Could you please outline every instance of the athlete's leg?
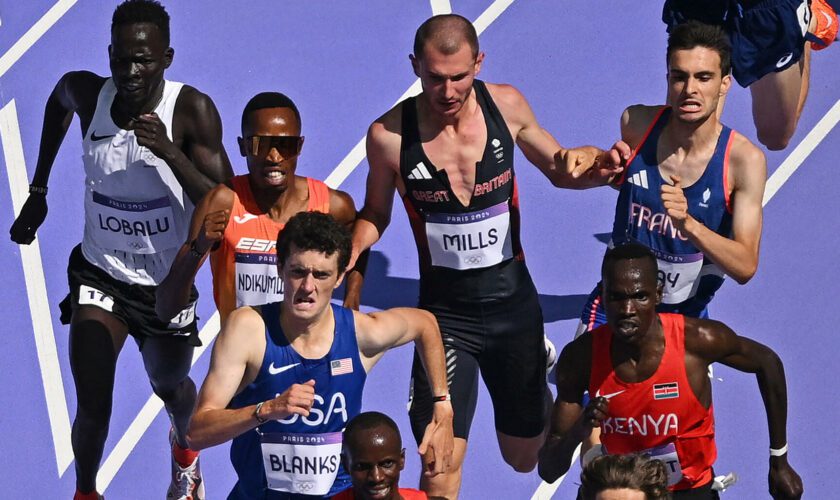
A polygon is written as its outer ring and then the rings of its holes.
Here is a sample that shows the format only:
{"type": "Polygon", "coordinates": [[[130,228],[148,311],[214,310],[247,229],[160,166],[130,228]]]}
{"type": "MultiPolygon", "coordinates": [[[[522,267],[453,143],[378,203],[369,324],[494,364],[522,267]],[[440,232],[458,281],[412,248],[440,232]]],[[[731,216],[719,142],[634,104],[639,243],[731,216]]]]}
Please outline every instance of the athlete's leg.
{"type": "Polygon", "coordinates": [[[75,458],[76,480],[77,491],[85,493],[95,490],[97,474],[109,428],[109,422],[112,409],[114,376],[117,358],[127,336],[127,326],[113,314],[94,306],[76,306],[73,311],[70,328],[69,351],[71,368],[77,396],[77,412],[73,423],[71,439],[75,458]]]}
{"type": "Polygon", "coordinates": [[[767,74],[749,86],[752,97],[752,111],[759,141],[771,150],[780,150],[786,147],[794,133],[808,93],[809,81],[810,47],[806,44],[805,50],[798,64],[793,65],[782,71],[767,74]]]}
{"type": "Polygon", "coordinates": [[[154,336],[143,338],[141,350],[144,365],[154,392],[163,401],[172,423],[178,445],[183,448],[188,448],[186,437],[188,423],[194,408],[196,397],[196,388],[194,383],[188,375],[190,368],[194,347],[186,342],[183,337],[154,336]]]}
{"type": "Polygon", "coordinates": [[[498,430],[496,432],[498,444],[504,460],[509,465],[517,472],[524,473],[531,472],[536,466],[538,462],[538,453],[544,442],[546,437],[550,422],[549,418],[552,405],[552,395],[546,386],[545,409],[546,423],[542,433],[533,437],[522,437],[512,436],[498,430]]]}
{"type": "MultiPolygon", "coordinates": [[[[446,345],[447,374],[454,413],[453,426],[455,438],[452,465],[448,472],[431,477],[427,477],[421,473],[420,488],[430,496],[436,496],[452,500],[457,499],[462,479],[462,468],[467,446],[469,431],[476,407],[478,387],[478,363],[475,357],[468,352],[446,345]]],[[[426,375],[419,358],[415,350],[410,393],[409,414],[412,429],[416,442],[420,442],[426,427],[431,420],[433,409],[432,396],[426,375]]]]}

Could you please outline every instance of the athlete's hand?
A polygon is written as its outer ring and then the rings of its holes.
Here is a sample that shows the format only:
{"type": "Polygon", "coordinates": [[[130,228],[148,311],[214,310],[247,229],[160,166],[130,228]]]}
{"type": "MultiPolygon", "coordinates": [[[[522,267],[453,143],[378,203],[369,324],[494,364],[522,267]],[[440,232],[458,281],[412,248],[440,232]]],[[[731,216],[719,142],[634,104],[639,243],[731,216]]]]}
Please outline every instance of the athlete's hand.
{"type": "Polygon", "coordinates": [[[584,424],[593,427],[593,428],[600,427],[602,422],[608,417],[608,412],[609,402],[607,398],[603,397],[595,397],[590,400],[584,410],[583,415],[584,424]]]}
{"type": "Polygon", "coordinates": [[[774,499],[780,499],[789,500],[800,499],[803,493],[803,487],[801,478],[789,464],[787,460],[787,455],[779,457],[770,457],[769,486],[769,492],[774,499]]]}
{"type": "Polygon", "coordinates": [[[623,171],[625,162],[629,157],[631,152],[629,146],[619,140],[609,151],[603,151],[592,146],[586,146],[559,151],[555,157],[555,163],[574,179],[586,179],[586,186],[592,186],[604,185],[612,181],[614,177],[623,171]]]}
{"type": "Polygon", "coordinates": [[[600,154],[597,158],[590,175],[593,179],[597,179],[607,184],[612,183],[616,176],[623,172],[629,159],[632,155],[632,150],[629,145],[624,142],[619,140],[608,150],[600,154]]]}
{"type": "Polygon", "coordinates": [[[48,209],[45,195],[34,193],[29,195],[20,212],[9,231],[12,241],[19,244],[28,245],[34,241],[36,232],[45,219],[48,209]]]}
{"type": "Polygon", "coordinates": [[[150,113],[148,114],[140,115],[138,119],[133,122],[135,135],[139,145],[147,148],[156,156],[160,158],[166,158],[168,152],[176,147],[168,137],[166,127],[156,113],[150,113]]]}
{"type": "Polygon", "coordinates": [[[230,209],[225,209],[208,213],[205,217],[202,228],[196,239],[196,250],[203,254],[207,252],[223,239],[224,232],[229,221],[230,213],[230,209]]]}
{"type": "Polygon", "coordinates": [[[691,216],[688,213],[688,204],[681,185],[681,178],[675,175],[671,175],[672,185],[663,183],[661,187],[661,199],[664,207],[674,226],[679,230],[683,229],[691,216]]]}
{"type": "Polygon", "coordinates": [[[418,448],[418,452],[422,458],[424,475],[429,478],[448,471],[451,467],[454,445],[453,410],[450,402],[434,402],[434,412],[432,421],[427,425],[421,442],[418,448]]]}
{"type": "Polygon", "coordinates": [[[294,384],[284,392],[273,399],[269,400],[263,405],[262,412],[264,418],[276,420],[286,418],[294,414],[300,415],[305,417],[309,415],[312,406],[314,402],[315,390],[314,392],[315,381],[311,379],[302,384],[294,384]]]}

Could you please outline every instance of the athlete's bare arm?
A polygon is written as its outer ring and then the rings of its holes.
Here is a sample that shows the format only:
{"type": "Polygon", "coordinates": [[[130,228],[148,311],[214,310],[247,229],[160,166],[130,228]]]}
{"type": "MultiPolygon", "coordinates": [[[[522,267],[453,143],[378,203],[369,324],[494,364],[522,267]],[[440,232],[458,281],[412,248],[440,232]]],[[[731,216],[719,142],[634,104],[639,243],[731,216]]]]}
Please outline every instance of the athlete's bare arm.
{"type": "Polygon", "coordinates": [[[584,334],[565,346],[558,359],[556,374],[557,394],[553,408],[549,433],[539,453],[538,473],[543,480],[550,483],[555,481],[569,470],[571,466],[575,449],[599,422],[606,417],[607,403],[604,398],[592,398],[584,411],[582,404],[583,396],[588,386],[591,355],[591,335],[584,334]]]}
{"type": "Polygon", "coordinates": [[[353,250],[351,260],[351,266],[355,263],[359,255],[376,243],[390,223],[393,205],[394,192],[398,187],[398,178],[401,140],[400,129],[401,107],[397,106],[373,123],[369,128],[366,141],[366,149],[369,167],[366,185],[365,201],[353,231],[353,250]]]}
{"type": "MultiPolygon", "coordinates": [[[[49,97],[46,104],[38,157],[32,182],[33,186],[46,187],[57,154],[75,113],[79,115],[82,134],[84,136],[93,116],[99,91],[106,79],[88,71],[78,71],[65,74],[58,82],[49,97]]],[[[19,244],[29,244],[34,240],[36,232],[48,213],[45,194],[31,193],[24,204],[20,213],[10,229],[11,240],[19,244]]]]}
{"type": "MultiPolygon", "coordinates": [[[[208,374],[201,388],[188,432],[188,439],[191,448],[197,450],[224,443],[259,425],[255,415],[256,405],[233,409],[227,408],[234,396],[256,379],[265,350],[265,325],[259,313],[254,308],[246,307],[233,311],[227,319],[215,341],[208,374]]],[[[280,395],[265,402],[260,410],[260,417],[264,419],[281,419],[293,414],[307,416],[314,400],[314,380],[303,384],[294,384],[280,395]]]]}
{"type": "Polygon", "coordinates": [[[233,176],[233,171],[222,143],[222,126],[219,114],[213,102],[208,96],[185,84],[178,97],[174,111],[172,136],[175,142],[168,140],[165,126],[155,113],[142,115],[134,123],[134,131],[139,145],[146,147],[169,165],[188,197],[196,205],[215,186],[233,176]]]}
{"type": "Polygon", "coordinates": [[[671,216],[675,226],[699,249],[722,269],[728,275],[741,284],[748,282],[754,275],[758,267],[759,250],[762,227],[762,204],[766,180],[766,161],[763,153],[741,134],[735,133],[730,153],[729,186],[732,190],[730,196],[733,224],[732,239],[721,236],[705,226],[689,215],[679,207],[683,206],[687,209],[684,196],[677,181],[673,187],[675,192],[670,200],[682,215],[671,216]]]}
{"type": "Polygon", "coordinates": [[[234,198],[234,191],[224,184],[219,184],[204,197],[193,212],[188,239],[179,250],[166,277],[157,288],[155,308],[158,318],[165,322],[171,319],[186,307],[189,301],[191,289],[198,271],[205,261],[208,254],[222,239],[229,220],[234,198]]]}
{"type": "MultiPolygon", "coordinates": [[[[445,365],[444,350],[437,322],[433,315],[427,311],[411,308],[395,308],[380,312],[368,314],[354,313],[358,344],[365,369],[368,372],[387,350],[413,341],[427,374],[434,396],[448,395],[448,388],[445,365]]],[[[431,476],[447,471],[451,464],[454,440],[452,423],[453,413],[452,405],[449,401],[435,402],[432,422],[427,427],[418,450],[423,457],[426,474],[431,476]]]]}
{"type": "MultiPolygon", "coordinates": [[[[685,323],[686,371],[692,386],[702,403],[705,398],[707,405],[711,397],[706,367],[713,362],[719,362],[743,372],[755,374],[766,411],[771,448],[780,449],[787,444],[786,430],[787,408],[786,381],[782,362],[776,353],[768,347],[745,337],[739,336],[723,323],[686,317],[685,323]],[[702,387],[708,392],[708,397],[702,387]]],[[[774,498],[799,498],[802,493],[802,480],[788,462],[788,456],[770,457],[770,491],[774,498]]]]}
{"type": "Polygon", "coordinates": [[[621,170],[620,153],[629,154],[629,148],[620,147],[620,152],[605,151],[592,146],[569,149],[562,148],[552,135],[540,125],[525,97],[513,86],[501,84],[486,84],[488,89],[505,120],[517,144],[522,150],[528,160],[533,164],[557,187],[580,189],[605,185],[621,170]]]}
{"type": "MultiPolygon", "coordinates": [[[[348,269],[345,278],[345,289],[344,306],[355,310],[359,310],[361,291],[369,252],[367,251],[357,259],[353,268],[348,269]]],[[[343,191],[330,189],[330,215],[334,217],[339,223],[343,224],[352,232],[357,216],[354,202],[350,195],[343,191]]]]}

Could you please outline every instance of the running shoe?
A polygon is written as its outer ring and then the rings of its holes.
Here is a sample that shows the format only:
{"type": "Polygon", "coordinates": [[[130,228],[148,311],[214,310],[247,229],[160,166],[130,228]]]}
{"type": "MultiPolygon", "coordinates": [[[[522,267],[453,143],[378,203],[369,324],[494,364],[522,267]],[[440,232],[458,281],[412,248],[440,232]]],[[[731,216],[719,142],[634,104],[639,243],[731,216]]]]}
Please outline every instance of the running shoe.
{"type": "Polygon", "coordinates": [[[837,14],[825,0],[811,0],[811,12],[812,16],[815,20],[815,26],[814,31],[808,38],[812,40],[811,43],[812,50],[821,50],[827,47],[833,43],[837,37],[838,33],[838,18],[837,14]]]}
{"type": "MultiPolygon", "coordinates": [[[[198,456],[188,467],[184,468],[176,461],[173,453],[171,460],[172,479],[166,495],[167,500],[205,500],[205,489],[198,456]]],[[[170,429],[169,439],[171,448],[175,443],[175,434],[173,429],[170,429]]]]}

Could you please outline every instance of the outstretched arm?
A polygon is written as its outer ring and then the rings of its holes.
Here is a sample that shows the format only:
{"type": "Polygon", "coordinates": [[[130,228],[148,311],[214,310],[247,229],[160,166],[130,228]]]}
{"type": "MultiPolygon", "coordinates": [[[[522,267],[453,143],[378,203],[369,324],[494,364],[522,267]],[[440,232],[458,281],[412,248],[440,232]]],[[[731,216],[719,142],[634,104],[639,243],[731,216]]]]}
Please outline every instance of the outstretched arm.
{"type": "MultiPolygon", "coordinates": [[[[34,175],[31,184],[36,190],[31,192],[10,230],[11,240],[19,244],[29,244],[34,240],[36,231],[43,222],[47,214],[46,189],[55,158],[72,121],[74,113],[79,112],[81,108],[95,106],[97,95],[105,79],[90,72],[80,71],[65,74],[56,85],[46,103],[38,158],[34,175]]],[[[87,124],[82,125],[84,134],[87,124]]],[[[93,112],[93,108],[84,111],[93,112]]]]}
{"type": "Polygon", "coordinates": [[[232,312],[215,341],[208,374],[199,393],[195,411],[191,419],[188,434],[188,440],[192,449],[199,450],[226,442],[241,434],[258,426],[261,420],[285,418],[292,414],[307,416],[314,400],[314,380],[301,384],[294,384],[277,397],[263,402],[257,414],[257,404],[235,409],[227,408],[231,401],[241,388],[255,380],[265,349],[264,324],[259,313],[250,308],[242,308],[232,312]]]}
{"type": "MultiPolygon", "coordinates": [[[[719,362],[743,372],[755,373],[767,416],[771,448],[778,450],[786,448],[787,443],[786,430],[787,408],[786,381],[782,361],[775,352],[766,346],[745,337],[740,337],[724,324],[712,321],[694,320],[686,317],[686,348],[688,352],[703,359],[706,363],[719,362]]],[[[770,458],[770,490],[775,498],[799,498],[802,493],[802,481],[796,472],[788,462],[787,452],[770,458]]]]}
{"type": "Polygon", "coordinates": [[[224,237],[224,232],[230,217],[230,212],[233,202],[233,191],[224,184],[220,184],[206,195],[198,205],[193,213],[188,240],[183,244],[175,258],[166,277],[157,288],[155,293],[156,297],[155,310],[159,319],[166,322],[185,308],[189,301],[191,289],[198,271],[205,261],[208,254],[224,237]]]}
{"type": "Polygon", "coordinates": [[[448,471],[451,464],[454,440],[452,419],[453,415],[452,405],[448,398],[448,391],[443,344],[437,322],[432,313],[412,308],[394,308],[382,312],[367,314],[355,313],[357,337],[365,369],[369,371],[386,350],[413,341],[427,374],[433,395],[442,399],[434,403],[432,422],[427,427],[418,450],[422,456],[427,476],[448,471]]]}

